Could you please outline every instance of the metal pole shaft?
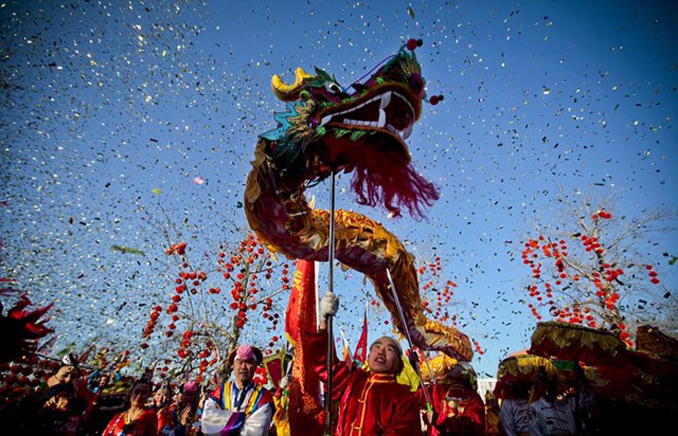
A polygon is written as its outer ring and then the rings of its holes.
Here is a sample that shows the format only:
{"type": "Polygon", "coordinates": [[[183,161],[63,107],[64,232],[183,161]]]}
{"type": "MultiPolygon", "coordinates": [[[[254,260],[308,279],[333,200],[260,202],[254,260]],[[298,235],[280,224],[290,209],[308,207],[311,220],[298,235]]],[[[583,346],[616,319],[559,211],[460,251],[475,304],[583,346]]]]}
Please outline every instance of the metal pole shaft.
{"type": "Polygon", "coordinates": [[[329,256],[328,254],[329,262],[329,291],[333,292],[334,277],[333,270],[333,263],[335,256],[335,173],[334,169],[331,173],[330,207],[329,236],[329,256]]]}
{"type": "MultiPolygon", "coordinates": [[[[331,435],[332,429],[332,379],[333,373],[332,369],[334,345],[333,342],[333,320],[331,315],[327,320],[327,333],[328,337],[327,352],[327,391],[325,392],[326,430],[326,435],[331,435]]],[[[328,255],[329,267],[329,291],[333,292],[334,279],[333,266],[335,255],[335,171],[332,169],[330,180],[331,180],[330,195],[330,210],[328,255]]]]}
{"type": "MultiPolygon", "coordinates": [[[[406,335],[409,345],[410,350],[414,351],[413,349],[411,336],[407,325],[405,319],[396,291],[393,279],[389,269],[386,267],[386,272],[388,277],[393,296],[403,329],[405,330],[406,335]]],[[[428,410],[432,411],[432,404],[425,386],[421,372],[417,364],[414,369],[419,377],[421,386],[427,405],[428,410]]],[[[428,368],[428,362],[425,356],[424,357],[427,366],[428,368]]],[[[429,374],[432,374],[429,366],[429,374]]],[[[433,382],[433,378],[431,376],[431,382],[433,382]]]]}

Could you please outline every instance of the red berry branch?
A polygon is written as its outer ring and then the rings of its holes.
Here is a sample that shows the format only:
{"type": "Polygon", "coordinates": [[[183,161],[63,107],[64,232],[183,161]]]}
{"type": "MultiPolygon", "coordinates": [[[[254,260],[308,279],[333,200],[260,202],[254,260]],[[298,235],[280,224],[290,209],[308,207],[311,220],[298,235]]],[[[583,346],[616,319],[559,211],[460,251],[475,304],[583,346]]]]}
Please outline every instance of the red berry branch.
{"type": "Polygon", "coordinates": [[[289,264],[280,265],[254,234],[249,234],[231,250],[224,247],[213,259],[204,255],[217,265],[203,269],[192,267],[190,247],[184,242],[171,244],[165,253],[176,262],[178,271],[173,279],[171,290],[165,301],[153,307],[143,332],[145,342],[140,346],[148,352],[156,351],[160,354],[161,345],[156,346],[150,341],[157,327],[163,324],[167,326],[163,335],[175,352],[162,368],[161,375],[173,371],[180,374],[193,373],[201,380],[210,373],[216,371],[216,364],[222,361],[238,344],[250,325],[258,332],[269,332],[246,338],[248,342],[259,346],[268,354],[272,353],[272,348],[278,345],[281,335],[280,313],[283,307],[277,307],[284,299],[290,287],[289,264]],[[271,338],[267,343],[257,343],[262,338],[271,338]]]}
{"type": "MultiPolygon", "coordinates": [[[[454,289],[458,285],[452,280],[445,280],[442,276],[442,262],[440,256],[436,256],[434,260],[417,269],[419,277],[420,287],[422,291],[422,303],[427,311],[431,314],[432,318],[441,323],[449,325],[457,328],[458,318],[456,314],[451,313],[453,308],[457,302],[453,301],[454,289]]],[[[483,355],[484,351],[476,340],[473,340],[474,348],[479,355],[483,355]]]]}
{"type": "MultiPolygon", "coordinates": [[[[629,309],[621,302],[633,289],[626,282],[626,276],[635,287],[640,270],[636,262],[626,256],[624,250],[610,251],[617,248],[621,237],[606,226],[612,219],[612,214],[603,208],[590,215],[590,220],[581,220],[580,225],[582,230],[571,234],[569,239],[573,242],[573,250],[569,251],[568,243],[565,238],[555,239],[541,235],[524,243],[521,254],[522,262],[530,269],[531,278],[527,291],[532,301],[527,306],[537,320],[543,320],[540,310],[545,309],[558,321],[589,326],[595,328],[601,327],[615,331],[631,347],[633,343],[625,322],[629,309]]],[[[650,284],[658,284],[657,274],[650,264],[646,268],[650,284]]]]}

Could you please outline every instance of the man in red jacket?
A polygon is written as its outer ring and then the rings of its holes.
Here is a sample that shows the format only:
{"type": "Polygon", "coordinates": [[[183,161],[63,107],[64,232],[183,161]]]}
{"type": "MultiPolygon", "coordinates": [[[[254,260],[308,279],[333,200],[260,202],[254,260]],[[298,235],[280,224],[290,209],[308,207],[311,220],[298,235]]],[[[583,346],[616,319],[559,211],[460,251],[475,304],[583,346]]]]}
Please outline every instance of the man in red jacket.
{"type": "MultiPolygon", "coordinates": [[[[337,436],[392,436],[401,435],[422,436],[419,408],[416,398],[410,393],[409,388],[396,382],[396,375],[403,369],[402,350],[396,341],[392,338],[385,336],[378,339],[371,345],[368,360],[369,371],[361,369],[354,365],[335,359],[333,366],[333,381],[332,400],[339,403],[339,414],[333,434],[337,436]]],[[[326,329],[327,325],[326,321],[327,317],[336,313],[338,308],[338,298],[333,294],[328,292],[321,302],[322,319],[319,333],[307,335],[308,350],[315,357],[314,368],[325,382],[327,378],[326,353],[328,339],[326,329]]]]}

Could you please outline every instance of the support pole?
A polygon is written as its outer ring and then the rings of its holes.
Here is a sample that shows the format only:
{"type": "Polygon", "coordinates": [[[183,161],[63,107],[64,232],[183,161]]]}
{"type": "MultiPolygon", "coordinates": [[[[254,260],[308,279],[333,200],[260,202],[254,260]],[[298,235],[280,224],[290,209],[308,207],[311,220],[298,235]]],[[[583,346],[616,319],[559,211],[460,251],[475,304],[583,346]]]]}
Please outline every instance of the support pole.
{"type": "MultiPolygon", "coordinates": [[[[328,337],[327,350],[327,388],[325,395],[326,429],[325,434],[328,436],[332,435],[332,378],[333,374],[332,369],[334,345],[333,340],[333,316],[327,317],[327,333],[328,337]]],[[[329,264],[329,291],[333,293],[334,278],[333,269],[333,265],[335,257],[335,171],[332,169],[330,180],[331,180],[330,197],[330,211],[329,234],[329,252],[328,256],[329,264]]]]}
{"type": "MultiPolygon", "coordinates": [[[[406,323],[403,311],[398,298],[390,270],[386,267],[386,271],[389,281],[393,298],[395,302],[402,326],[405,331],[409,345],[409,349],[414,352],[412,341],[408,326],[406,323]]],[[[425,386],[421,372],[417,364],[414,369],[419,377],[421,386],[427,406],[427,411],[432,411],[432,404],[425,386]]],[[[423,356],[431,377],[431,381],[433,384],[433,377],[426,356],[423,356]]]]}

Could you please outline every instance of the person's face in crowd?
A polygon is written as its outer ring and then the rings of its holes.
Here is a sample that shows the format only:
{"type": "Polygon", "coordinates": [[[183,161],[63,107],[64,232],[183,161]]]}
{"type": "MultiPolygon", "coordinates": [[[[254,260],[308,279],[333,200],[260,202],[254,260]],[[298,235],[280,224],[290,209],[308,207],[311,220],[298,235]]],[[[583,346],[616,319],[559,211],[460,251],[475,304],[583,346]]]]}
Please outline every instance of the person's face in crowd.
{"type": "Polygon", "coordinates": [[[79,373],[78,369],[73,366],[67,365],[60,367],[54,375],[53,378],[56,382],[53,384],[60,383],[73,386],[79,377],[79,373]]]}
{"type": "Polygon", "coordinates": [[[368,358],[368,365],[371,371],[375,373],[395,373],[398,361],[398,349],[396,344],[391,338],[381,338],[372,345],[368,358]]]}
{"type": "Polygon", "coordinates": [[[253,359],[239,360],[241,359],[234,359],[234,368],[235,378],[239,385],[243,386],[249,383],[253,379],[257,365],[256,361],[253,359]]]}
{"type": "Polygon", "coordinates": [[[170,401],[170,394],[168,389],[166,388],[161,388],[156,392],[154,396],[154,400],[156,407],[166,404],[170,401]]]}
{"type": "Polygon", "coordinates": [[[143,408],[151,394],[151,388],[149,384],[145,383],[137,383],[134,387],[130,395],[130,401],[133,406],[139,408],[143,408]]]}
{"type": "Polygon", "coordinates": [[[106,375],[104,375],[100,377],[99,382],[99,387],[103,389],[103,388],[107,387],[109,379],[110,378],[106,375]]]}

